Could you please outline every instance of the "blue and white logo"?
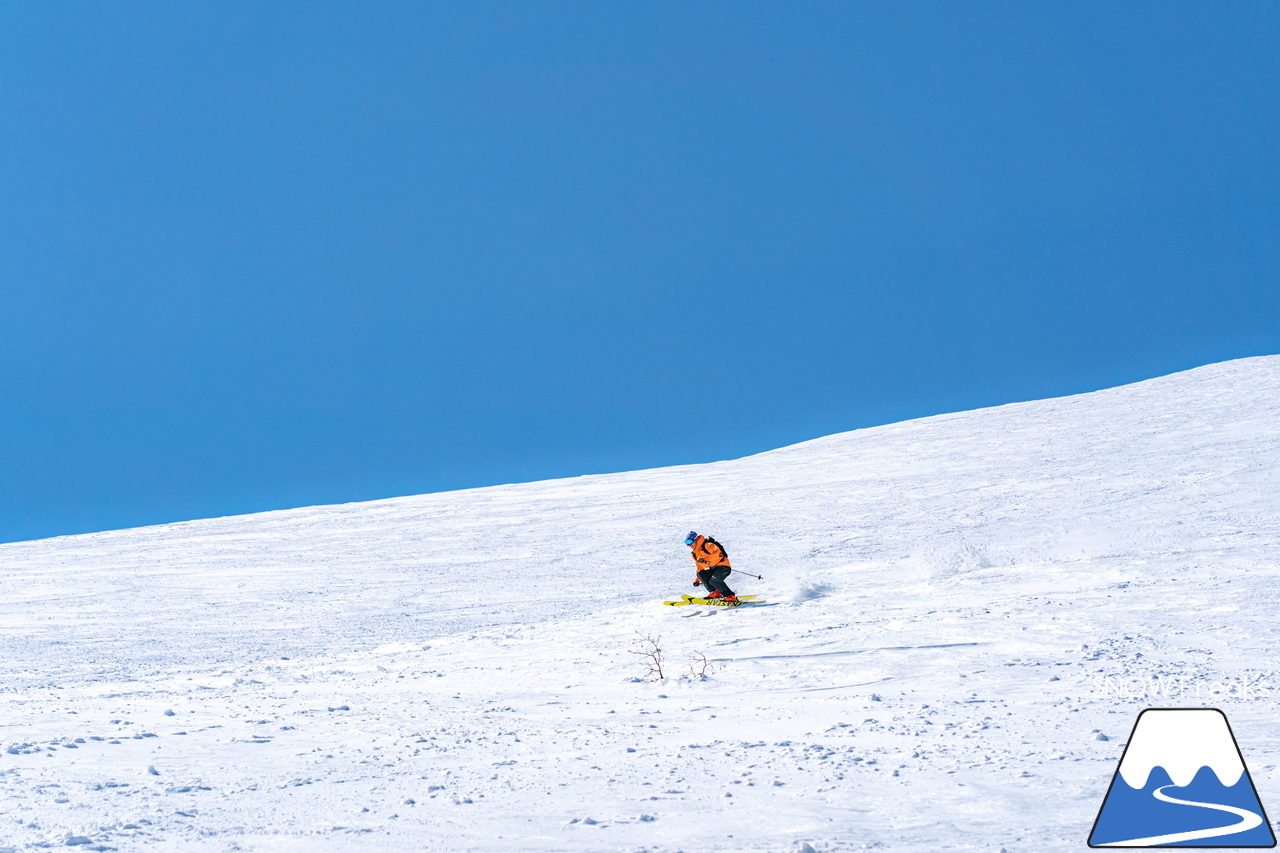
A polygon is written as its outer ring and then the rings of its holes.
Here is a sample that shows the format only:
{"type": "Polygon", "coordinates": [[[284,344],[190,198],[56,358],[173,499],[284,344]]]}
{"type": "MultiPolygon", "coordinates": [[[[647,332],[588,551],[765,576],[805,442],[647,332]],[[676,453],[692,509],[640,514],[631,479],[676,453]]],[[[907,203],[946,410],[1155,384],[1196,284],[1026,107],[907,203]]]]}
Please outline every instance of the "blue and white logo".
{"type": "Polygon", "coordinates": [[[1179,709],[1147,709],[1140,713],[1089,838],[1089,847],[1192,847],[1271,848],[1277,844],[1225,715],[1215,708],[1183,708],[1179,709]]]}

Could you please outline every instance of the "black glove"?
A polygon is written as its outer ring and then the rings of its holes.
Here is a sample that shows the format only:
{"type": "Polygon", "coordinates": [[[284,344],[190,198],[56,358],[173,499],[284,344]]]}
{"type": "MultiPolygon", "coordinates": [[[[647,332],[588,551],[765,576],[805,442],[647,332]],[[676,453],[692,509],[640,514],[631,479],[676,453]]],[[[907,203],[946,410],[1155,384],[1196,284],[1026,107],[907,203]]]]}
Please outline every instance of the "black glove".
{"type": "Polygon", "coordinates": [[[699,587],[701,584],[700,580],[696,580],[692,583],[694,587],[699,587]]]}

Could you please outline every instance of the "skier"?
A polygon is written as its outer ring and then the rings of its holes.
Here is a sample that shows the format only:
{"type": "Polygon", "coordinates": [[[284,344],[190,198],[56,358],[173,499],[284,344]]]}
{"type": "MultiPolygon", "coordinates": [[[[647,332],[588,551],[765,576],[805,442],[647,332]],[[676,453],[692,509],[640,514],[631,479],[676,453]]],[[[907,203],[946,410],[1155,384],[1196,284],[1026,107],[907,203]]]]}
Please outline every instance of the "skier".
{"type": "Polygon", "coordinates": [[[707,599],[723,599],[724,601],[737,603],[739,599],[724,581],[732,571],[729,560],[723,547],[711,537],[702,536],[691,530],[684,543],[692,549],[692,555],[697,565],[696,579],[693,583],[694,587],[703,586],[708,590],[707,599]]]}

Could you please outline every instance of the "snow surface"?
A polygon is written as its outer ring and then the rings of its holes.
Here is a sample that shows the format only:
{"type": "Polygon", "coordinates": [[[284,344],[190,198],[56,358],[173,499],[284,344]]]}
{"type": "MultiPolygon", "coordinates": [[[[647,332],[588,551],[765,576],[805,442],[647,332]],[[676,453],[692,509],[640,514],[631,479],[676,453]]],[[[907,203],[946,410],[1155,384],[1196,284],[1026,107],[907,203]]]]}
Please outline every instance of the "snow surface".
{"type": "Polygon", "coordinates": [[[1274,659],[1280,516],[1280,356],[1234,361],[1097,393],[949,415],[841,434],[747,458],[709,464],[258,514],[0,546],[0,852],[66,844],[94,849],[187,851],[542,850],[552,851],[893,850],[1082,850],[1138,711],[1150,705],[1224,708],[1264,804],[1280,810],[1274,659]],[[740,570],[729,582],[772,603],[748,608],[662,607],[663,598],[691,591],[692,565],[681,538],[690,527],[717,536],[740,570]],[[648,683],[636,640],[659,637],[669,679],[648,683]],[[699,653],[712,660],[706,677],[684,678],[699,653]],[[1151,682],[1177,695],[1142,695],[1151,682]]]}

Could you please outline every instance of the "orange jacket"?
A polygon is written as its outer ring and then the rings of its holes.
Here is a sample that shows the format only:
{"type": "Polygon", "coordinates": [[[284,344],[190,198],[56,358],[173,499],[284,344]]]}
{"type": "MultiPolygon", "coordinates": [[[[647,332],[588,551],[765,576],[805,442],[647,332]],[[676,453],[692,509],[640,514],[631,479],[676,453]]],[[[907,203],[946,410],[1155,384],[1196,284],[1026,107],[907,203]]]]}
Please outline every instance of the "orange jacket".
{"type": "Polygon", "coordinates": [[[715,543],[709,542],[705,536],[699,535],[692,548],[692,555],[698,570],[708,569],[719,566],[730,567],[730,562],[722,549],[715,543]]]}

